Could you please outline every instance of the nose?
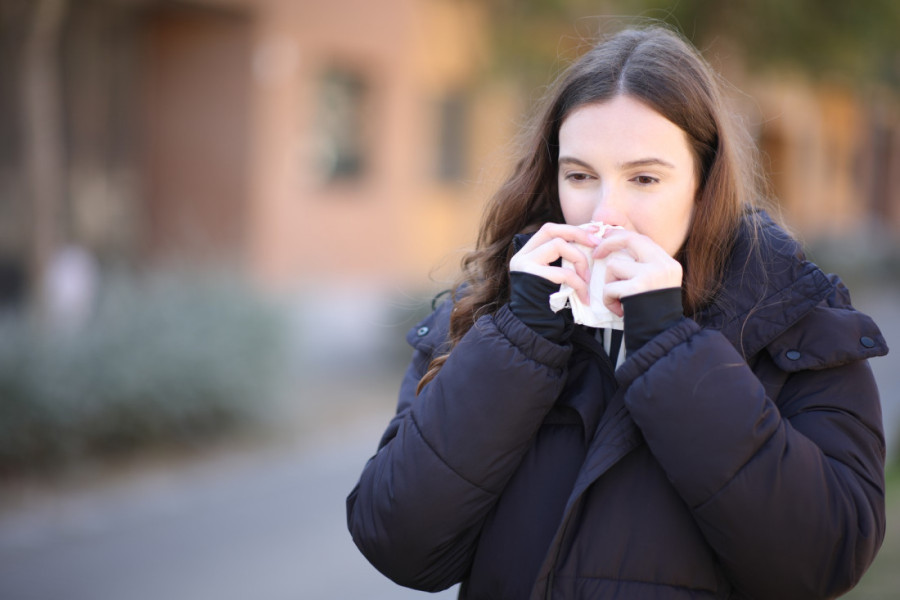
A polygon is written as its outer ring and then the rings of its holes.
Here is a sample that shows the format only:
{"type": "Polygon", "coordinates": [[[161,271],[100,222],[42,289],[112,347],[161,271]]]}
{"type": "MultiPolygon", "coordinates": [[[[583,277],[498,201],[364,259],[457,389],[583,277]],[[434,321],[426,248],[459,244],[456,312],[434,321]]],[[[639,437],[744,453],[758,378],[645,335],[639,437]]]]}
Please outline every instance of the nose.
{"type": "Polygon", "coordinates": [[[598,196],[596,200],[592,215],[592,221],[597,222],[602,222],[608,225],[619,226],[624,226],[626,219],[622,194],[621,190],[617,190],[612,186],[603,186],[603,189],[599,190],[598,196]]]}

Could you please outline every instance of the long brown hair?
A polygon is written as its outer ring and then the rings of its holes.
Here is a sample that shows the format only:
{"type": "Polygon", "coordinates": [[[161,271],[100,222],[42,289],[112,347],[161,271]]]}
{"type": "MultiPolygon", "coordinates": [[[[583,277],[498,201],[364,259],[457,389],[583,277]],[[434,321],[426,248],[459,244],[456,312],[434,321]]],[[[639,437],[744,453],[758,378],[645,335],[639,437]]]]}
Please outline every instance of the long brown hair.
{"type": "MultiPolygon", "coordinates": [[[[449,339],[451,351],[480,316],[494,312],[509,299],[509,263],[513,236],[519,233],[533,231],[546,222],[564,222],[558,198],[557,179],[560,125],[573,110],[587,104],[600,103],[622,94],[638,99],[686,132],[695,160],[699,182],[688,235],[677,257],[684,269],[682,293],[686,315],[694,314],[714,296],[744,208],[755,204],[761,194],[753,145],[725,105],[718,76],[690,43],[668,29],[657,26],[624,30],[599,43],[563,72],[538,110],[534,124],[524,132],[519,158],[512,174],[491,199],[484,214],[475,249],[463,258],[461,275],[454,290],[449,339]]],[[[435,357],[420,383],[419,390],[438,373],[449,353],[435,357]]]]}

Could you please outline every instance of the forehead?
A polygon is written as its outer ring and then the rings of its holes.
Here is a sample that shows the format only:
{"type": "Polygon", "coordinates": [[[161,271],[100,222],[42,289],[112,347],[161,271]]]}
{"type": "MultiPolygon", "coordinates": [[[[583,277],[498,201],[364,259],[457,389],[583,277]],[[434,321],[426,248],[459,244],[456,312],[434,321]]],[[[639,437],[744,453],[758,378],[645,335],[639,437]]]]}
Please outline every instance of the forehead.
{"type": "Polygon", "coordinates": [[[693,161],[693,157],[684,131],[659,113],[639,101],[628,96],[620,95],[608,101],[583,105],[573,110],[563,121],[559,132],[560,154],[582,153],[612,155],[620,155],[623,160],[632,160],[657,155],[668,160],[693,161]]]}

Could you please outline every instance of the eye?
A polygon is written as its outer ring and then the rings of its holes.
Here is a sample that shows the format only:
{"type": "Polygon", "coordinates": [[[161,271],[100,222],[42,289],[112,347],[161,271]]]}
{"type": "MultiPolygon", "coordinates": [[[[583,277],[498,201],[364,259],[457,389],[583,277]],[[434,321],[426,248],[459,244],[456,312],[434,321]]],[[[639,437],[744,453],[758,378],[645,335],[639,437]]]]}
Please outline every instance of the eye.
{"type": "Polygon", "coordinates": [[[571,172],[565,174],[565,179],[569,181],[580,182],[588,181],[594,177],[586,173],[582,172],[571,172]]]}
{"type": "Polygon", "coordinates": [[[640,175],[633,178],[632,180],[640,185],[649,185],[659,183],[659,179],[648,175],[640,175]]]}

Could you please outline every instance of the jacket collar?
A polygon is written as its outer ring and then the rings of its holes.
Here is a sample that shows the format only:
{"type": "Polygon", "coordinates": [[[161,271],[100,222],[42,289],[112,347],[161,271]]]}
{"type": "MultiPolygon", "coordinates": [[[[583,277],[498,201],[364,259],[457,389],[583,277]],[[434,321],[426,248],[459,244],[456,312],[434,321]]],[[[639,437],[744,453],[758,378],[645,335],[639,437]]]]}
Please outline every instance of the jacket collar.
{"type": "Polygon", "coordinates": [[[694,318],[702,326],[719,330],[745,358],[753,356],[803,317],[833,292],[835,286],[818,267],[806,259],[800,246],[763,211],[754,211],[746,214],[741,224],[732,252],[732,258],[726,269],[720,291],[710,305],[698,311],[694,318]]]}

